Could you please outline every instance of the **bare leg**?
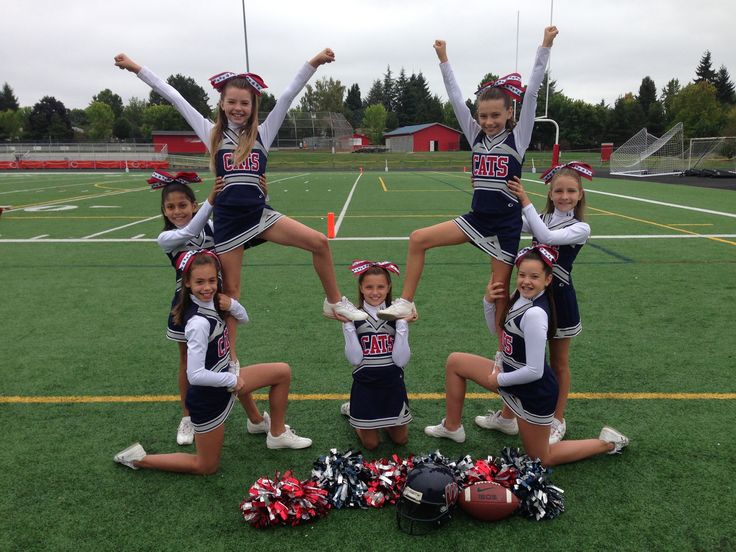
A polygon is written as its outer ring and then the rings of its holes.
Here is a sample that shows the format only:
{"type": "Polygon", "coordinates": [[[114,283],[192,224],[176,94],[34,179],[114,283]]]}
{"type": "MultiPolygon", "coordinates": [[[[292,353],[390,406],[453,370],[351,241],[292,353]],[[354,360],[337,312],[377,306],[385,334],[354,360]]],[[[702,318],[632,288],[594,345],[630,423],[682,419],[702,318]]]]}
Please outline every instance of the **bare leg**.
{"type": "Polygon", "coordinates": [[[254,390],[270,386],[269,393],[269,405],[271,421],[270,431],[272,436],[277,437],[285,431],[284,423],[287,406],[291,375],[291,371],[289,365],[285,363],[262,363],[241,368],[240,375],[246,384],[239,394],[252,393],[254,390]]]}
{"type": "Polygon", "coordinates": [[[569,351],[571,343],[571,338],[565,338],[563,339],[554,339],[549,341],[550,349],[550,362],[551,366],[555,372],[559,387],[559,393],[555,413],[555,418],[561,421],[563,420],[567,404],[571,381],[569,363],[569,351]]]}
{"type": "Polygon", "coordinates": [[[456,430],[461,426],[463,409],[466,390],[466,381],[471,380],[483,387],[488,388],[488,377],[494,369],[494,362],[484,357],[467,353],[454,352],[449,355],[446,364],[446,413],[444,425],[447,430],[452,431],[456,430]]]}
{"type": "MultiPolygon", "coordinates": [[[[503,298],[500,298],[495,301],[496,311],[496,324],[497,334],[499,341],[499,350],[503,349],[501,343],[504,319],[504,314],[508,305],[510,292],[510,282],[513,266],[505,263],[497,259],[493,258],[491,264],[492,273],[490,279],[491,283],[501,282],[508,293],[504,294],[503,298]]],[[[514,418],[514,413],[504,404],[501,411],[501,417],[508,419],[514,418]]]]}
{"type": "Polygon", "coordinates": [[[380,435],[378,430],[364,429],[357,429],[356,427],[355,431],[359,438],[363,447],[369,450],[373,450],[379,446],[380,442],[380,435]]]}
{"type": "Polygon", "coordinates": [[[260,236],[268,241],[282,245],[297,247],[311,252],[313,257],[313,265],[322,284],[328,301],[332,303],[338,302],[342,297],[337,284],[332,256],[326,236],[294,220],[283,216],[260,236]]]}
{"type": "Polygon", "coordinates": [[[216,473],[219,466],[224,435],[224,424],[209,432],[195,434],[196,454],[179,453],[146,455],[142,460],[135,462],[136,466],[140,468],[205,475],[216,473]]]}
{"type": "Polygon", "coordinates": [[[614,448],[614,444],[597,439],[575,440],[563,441],[550,445],[549,442],[550,426],[535,425],[518,418],[519,430],[526,453],[532,458],[539,458],[545,466],[553,466],[573,462],[609,452],[614,448]]]}
{"type": "Polygon", "coordinates": [[[453,221],[447,221],[442,223],[413,231],[410,235],[406,266],[405,279],[401,297],[409,301],[413,300],[424,268],[426,252],[430,248],[462,244],[470,240],[453,221]]]}
{"type": "Polygon", "coordinates": [[[189,383],[186,371],[187,367],[187,346],[186,342],[178,342],[179,360],[178,385],[183,415],[184,417],[189,416],[189,412],[186,406],[186,397],[189,387],[189,383]]]}
{"type": "Polygon", "coordinates": [[[398,445],[403,445],[407,444],[408,440],[408,431],[409,427],[407,423],[406,425],[387,427],[386,431],[393,442],[398,445]]]}

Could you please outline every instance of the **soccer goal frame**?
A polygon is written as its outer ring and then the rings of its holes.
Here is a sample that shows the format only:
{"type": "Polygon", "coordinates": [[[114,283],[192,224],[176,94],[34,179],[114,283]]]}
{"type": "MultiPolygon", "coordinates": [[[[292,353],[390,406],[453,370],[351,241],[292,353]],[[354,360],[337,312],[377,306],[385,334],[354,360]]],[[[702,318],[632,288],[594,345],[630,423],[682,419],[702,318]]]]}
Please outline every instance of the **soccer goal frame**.
{"type": "Polygon", "coordinates": [[[736,171],[736,136],[723,136],[721,137],[711,137],[691,138],[689,142],[688,155],[688,170],[705,170],[712,169],[719,170],[736,171]]]}
{"type": "Polygon", "coordinates": [[[684,140],[683,125],[681,121],[675,125],[660,138],[648,133],[646,128],[643,128],[612,153],[610,161],[610,174],[638,177],[648,177],[660,175],[674,175],[681,174],[685,169],[684,140]]]}

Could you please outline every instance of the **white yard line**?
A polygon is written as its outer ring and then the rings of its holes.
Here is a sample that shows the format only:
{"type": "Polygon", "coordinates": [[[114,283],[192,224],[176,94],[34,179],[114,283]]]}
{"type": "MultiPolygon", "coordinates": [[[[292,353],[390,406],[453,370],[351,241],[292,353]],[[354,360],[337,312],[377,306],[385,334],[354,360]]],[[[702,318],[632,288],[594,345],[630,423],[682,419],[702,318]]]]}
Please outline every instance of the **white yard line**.
{"type": "MultiPolygon", "coordinates": [[[[141,243],[156,242],[155,238],[110,238],[92,239],[86,238],[44,239],[41,235],[34,238],[16,239],[0,239],[0,243],[128,243],[132,242],[141,243]]],[[[704,239],[715,238],[736,238],[736,234],[660,234],[658,235],[648,234],[646,235],[597,235],[591,236],[591,240],[611,239],[616,240],[645,239],[687,239],[700,238],[704,239]]],[[[409,239],[408,236],[389,236],[385,237],[343,237],[335,238],[330,241],[344,241],[348,242],[367,241],[405,241],[409,239]]],[[[528,240],[531,237],[523,236],[522,239],[528,240]]]]}
{"type": "Polygon", "coordinates": [[[66,188],[76,186],[80,186],[89,185],[89,182],[82,183],[70,184],[65,184],[54,186],[49,186],[41,188],[36,188],[17,190],[6,191],[0,192],[0,195],[7,194],[16,193],[33,192],[61,188],[66,188]]]}
{"type": "MultiPolygon", "coordinates": [[[[106,230],[83,237],[82,240],[87,240],[101,235],[132,226],[138,224],[150,221],[162,216],[159,214],[154,216],[127,224],[117,227],[106,230]]],[[[135,241],[140,241],[139,239],[135,241]]]]}
{"type": "MultiPolygon", "coordinates": [[[[364,174],[361,172],[356,179],[353,186],[339,215],[337,221],[335,225],[335,236],[337,236],[339,232],[340,227],[344,218],[354,192],[361,177],[364,174]]],[[[393,239],[391,238],[385,238],[388,239],[393,239]]]]}

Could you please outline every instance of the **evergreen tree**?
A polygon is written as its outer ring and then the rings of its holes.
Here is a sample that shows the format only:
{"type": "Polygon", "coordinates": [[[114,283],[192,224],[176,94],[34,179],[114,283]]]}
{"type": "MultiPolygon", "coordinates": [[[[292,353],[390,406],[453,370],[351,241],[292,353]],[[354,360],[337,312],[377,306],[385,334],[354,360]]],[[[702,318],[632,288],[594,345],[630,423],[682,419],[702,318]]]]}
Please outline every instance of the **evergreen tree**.
{"type": "Polygon", "coordinates": [[[2,92],[0,92],[0,111],[10,110],[15,111],[19,109],[18,99],[16,98],[12,89],[6,81],[3,87],[2,92]]]}
{"type": "Polygon", "coordinates": [[[672,115],[672,110],[674,99],[680,91],[681,87],[678,79],[674,78],[673,77],[661,91],[662,105],[664,109],[665,116],[668,122],[673,122],[672,115]]]}
{"type": "Polygon", "coordinates": [[[67,110],[62,102],[51,96],[45,96],[37,103],[33,107],[29,117],[29,134],[32,139],[37,140],[59,140],[70,139],[73,135],[67,110]]]}
{"type": "Polygon", "coordinates": [[[104,89],[92,98],[92,102],[101,102],[107,104],[112,110],[116,119],[121,116],[123,109],[123,102],[121,97],[113,92],[109,89],[104,89]]]}
{"type": "Polygon", "coordinates": [[[694,82],[697,83],[704,81],[710,83],[714,83],[716,74],[712,68],[711,55],[711,51],[706,50],[702,57],[696,70],[697,77],[694,82]]]}
{"type": "Polygon", "coordinates": [[[639,90],[638,100],[646,116],[649,112],[650,106],[657,101],[657,90],[654,81],[649,76],[645,76],[642,80],[639,90]]]}
{"type": "MultiPolygon", "coordinates": [[[[260,98],[259,113],[268,113],[274,109],[277,100],[273,94],[263,91],[260,98]]],[[[260,118],[263,119],[263,117],[260,118]]]]}
{"type": "Polygon", "coordinates": [[[362,121],[363,115],[363,107],[361,98],[360,89],[358,84],[354,84],[348,89],[344,105],[344,112],[346,117],[352,126],[355,128],[359,127],[362,121]]]}
{"type": "Polygon", "coordinates": [[[388,113],[389,112],[395,112],[397,97],[397,91],[396,84],[392,76],[390,66],[388,66],[383,80],[383,97],[382,102],[388,113]]]}
{"type": "Polygon", "coordinates": [[[363,106],[364,109],[371,105],[375,105],[379,103],[383,104],[383,83],[379,80],[375,80],[367,96],[364,101],[363,106]]]}
{"type": "MultiPolygon", "coordinates": [[[[185,100],[207,119],[213,115],[209,104],[209,97],[203,88],[197,84],[195,80],[189,77],[179,74],[168,76],[167,83],[177,90],[183,96],[185,100]]],[[[152,105],[170,105],[170,103],[154,91],[150,91],[149,102],[152,105]]]]}
{"type": "Polygon", "coordinates": [[[716,96],[719,102],[726,105],[732,105],[736,103],[736,95],[734,85],[730,80],[730,76],[725,66],[721,65],[720,69],[716,74],[714,84],[716,88],[716,96]]]}

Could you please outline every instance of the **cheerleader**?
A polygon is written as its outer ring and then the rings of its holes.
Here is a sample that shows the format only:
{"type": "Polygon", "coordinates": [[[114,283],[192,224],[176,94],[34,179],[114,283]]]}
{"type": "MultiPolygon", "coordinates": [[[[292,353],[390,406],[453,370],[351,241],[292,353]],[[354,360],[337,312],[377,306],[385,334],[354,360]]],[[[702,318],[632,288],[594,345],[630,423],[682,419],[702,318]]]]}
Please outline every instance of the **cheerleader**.
{"type": "Polygon", "coordinates": [[[380,442],[380,430],[384,429],[394,444],[405,445],[408,440],[408,425],[412,418],[409,408],[404,378],[404,369],[410,359],[411,354],[408,339],[408,324],[413,318],[390,321],[380,320],[377,315],[378,310],[391,304],[391,272],[399,276],[399,268],[394,264],[386,261],[378,262],[359,260],[351,264],[351,271],[358,276],[359,307],[369,316],[365,321],[343,321],[346,360],[353,366],[353,382],[349,402],[341,405],[341,413],[347,415],[364,448],[374,450],[380,442]]]}
{"type": "MultiPolygon", "coordinates": [[[[156,170],[147,181],[153,189],[161,189],[161,209],[164,225],[163,231],[158,235],[157,242],[169,259],[176,272],[176,286],[171,305],[172,310],[178,299],[181,286],[181,273],[176,267],[176,259],[183,252],[201,249],[212,250],[214,246],[212,223],[210,217],[217,194],[222,190],[223,180],[218,178],[207,199],[199,206],[190,184],[202,182],[196,172],[180,172],[174,175],[162,170],[156,170]]],[[[184,328],[174,322],[170,310],[166,335],[168,339],[177,342],[179,351],[179,363],[178,382],[183,414],[177,430],[177,444],[182,445],[192,444],[194,439],[194,431],[185,401],[189,385],[186,373],[187,350],[184,328]]],[[[247,427],[248,433],[264,433],[268,431],[268,412],[261,415],[250,394],[243,394],[241,401],[248,417],[247,427]]]]}
{"type": "MultiPolygon", "coordinates": [[[[503,283],[507,289],[520,238],[522,224],[521,209],[518,200],[508,189],[507,180],[520,175],[525,152],[530,142],[534,123],[537,97],[552,46],[558,31],[556,27],[546,27],[542,44],[538,49],[531,77],[527,86],[518,124],[513,121],[512,100],[520,100],[523,92],[520,75],[516,73],[482,85],[477,92],[477,122],[472,116],[461,93],[448,60],[445,41],[437,40],[434,44],[448,95],[461,128],[472,148],[472,177],[474,190],[470,212],[455,219],[412,232],[409,241],[405,282],[400,298],[387,308],[378,313],[381,318],[390,320],[409,316],[415,309],[413,300],[424,266],[427,250],[436,247],[455,245],[469,242],[491,256],[491,283],[503,283]]],[[[503,312],[507,298],[499,298],[498,313],[503,312]]]]}
{"type": "Polygon", "coordinates": [[[235,300],[219,292],[220,284],[219,261],[215,253],[205,250],[182,253],[177,262],[183,276],[179,301],[173,310],[174,321],[184,327],[187,346],[187,375],[190,385],[185,399],[195,434],[196,453],[148,454],[139,443],[135,443],[114,456],[114,461],[134,469],[144,468],[198,474],[212,474],[218,470],[224,435],[224,423],[232,408],[236,396],[268,386],[271,422],[267,438],[267,447],[271,449],[299,449],[309,447],[312,443],[310,439],[297,436],[284,422],[291,376],[290,366],[284,363],[258,364],[239,369],[237,375],[229,370],[230,346],[224,319],[226,312],[241,324],[249,321],[245,309],[235,300]]]}
{"type": "MultiPolygon", "coordinates": [[[[552,294],[555,303],[558,329],[550,343],[550,363],[555,372],[559,387],[559,394],[550,435],[551,444],[560,441],[566,433],[566,421],[564,417],[570,386],[569,352],[572,338],[583,331],[572,276],[573,263],[590,236],[590,226],[584,222],[585,200],[582,178],[592,180],[593,172],[590,166],[577,160],[551,168],[540,177],[549,187],[545,210],[540,218],[524,189],[520,179],[516,178],[509,182],[509,189],[520,199],[523,210],[523,232],[532,234],[534,243],[543,243],[551,246],[557,251],[559,256],[553,271],[552,294]]],[[[498,430],[508,434],[518,433],[518,427],[509,409],[505,408],[500,412],[490,412],[486,415],[476,417],[475,422],[481,427],[498,430]]]]}
{"type": "MultiPolygon", "coordinates": [[[[549,437],[558,397],[558,385],[554,373],[545,360],[545,344],[555,333],[554,301],[548,288],[553,279],[553,266],[558,254],[542,244],[521,249],[516,259],[517,273],[517,290],[508,303],[510,307],[505,315],[501,339],[502,347],[495,361],[476,355],[455,352],[448,357],[446,368],[446,415],[439,425],[425,427],[425,433],[431,437],[447,438],[460,443],[465,442],[465,433],[462,423],[462,413],[467,380],[471,380],[485,388],[500,394],[504,403],[517,417],[520,435],[527,454],[549,466],[572,462],[605,453],[611,454],[618,453],[629,444],[629,439],[617,430],[607,426],[602,429],[597,439],[559,441],[550,445],[549,437]]],[[[495,302],[504,292],[502,283],[490,283],[484,301],[485,314],[489,330],[494,334],[496,327],[495,302]]]]}

